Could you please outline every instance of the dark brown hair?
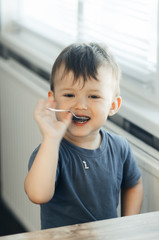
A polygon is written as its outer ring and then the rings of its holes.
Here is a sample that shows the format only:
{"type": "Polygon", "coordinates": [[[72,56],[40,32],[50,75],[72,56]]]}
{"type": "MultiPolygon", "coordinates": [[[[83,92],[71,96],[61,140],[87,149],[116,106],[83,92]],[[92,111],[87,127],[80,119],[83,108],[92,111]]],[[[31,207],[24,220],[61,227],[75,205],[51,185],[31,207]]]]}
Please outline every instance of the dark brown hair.
{"type": "Polygon", "coordinates": [[[67,74],[71,70],[74,74],[74,81],[77,81],[79,77],[83,77],[84,84],[88,79],[92,78],[98,81],[97,76],[97,71],[99,67],[105,64],[110,67],[111,67],[113,73],[116,79],[118,84],[117,89],[117,93],[118,95],[119,91],[120,69],[114,58],[106,46],[106,45],[95,43],[76,43],[70,45],[63,50],[56,59],[53,66],[52,70],[50,86],[51,90],[54,91],[54,83],[56,75],[57,72],[62,65],[64,65],[64,73],[62,74],[67,74]]]}

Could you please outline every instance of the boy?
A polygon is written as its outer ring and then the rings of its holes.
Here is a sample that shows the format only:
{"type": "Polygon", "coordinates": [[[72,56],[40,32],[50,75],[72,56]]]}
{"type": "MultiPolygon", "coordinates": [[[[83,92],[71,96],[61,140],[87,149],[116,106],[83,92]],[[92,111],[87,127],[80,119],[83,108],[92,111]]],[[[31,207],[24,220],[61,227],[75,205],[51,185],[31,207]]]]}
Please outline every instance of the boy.
{"type": "Polygon", "coordinates": [[[29,198],[32,202],[40,204],[41,208],[41,225],[42,229],[62,226],[105,219],[117,217],[117,210],[120,188],[122,199],[122,216],[140,213],[142,201],[142,184],[141,175],[127,141],[122,137],[115,134],[106,132],[101,128],[105,122],[108,116],[111,116],[119,110],[121,103],[121,99],[119,96],[119,88],[120,70],[115,60],[106,47],[95,43],[89,44],[73,44],[64,49],[57,58],[53,66],[51,81],[51,89],[48,94],[48,99],[39,101],[35,111],[35,118],[40,128],[43,137],[42,142],[32,154],[29,163],[29,171],[25,181],[25,190],[29,198]],[[74,118],[71,113],[54,113],[47,110],[46,107],[71,110],[81,119],[74,118]]]}

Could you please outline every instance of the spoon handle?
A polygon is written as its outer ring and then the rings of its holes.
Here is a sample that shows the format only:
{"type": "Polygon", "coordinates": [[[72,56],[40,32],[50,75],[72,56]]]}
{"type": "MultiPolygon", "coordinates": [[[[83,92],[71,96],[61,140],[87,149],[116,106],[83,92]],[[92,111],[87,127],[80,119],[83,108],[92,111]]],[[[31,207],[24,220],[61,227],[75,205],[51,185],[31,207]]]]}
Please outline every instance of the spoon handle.
{"type": "Polygon", "coordinates": [[[55,109],[47,107],[46,109],[54,112],[68,112],[72,114],[75,118],[80,119],[84,119],[84,117],[80,117],[75,115],[75,113],[74,113],[70,110],[69,110],[55,109]]]}
{"type": "Polygon", "coordinates": [[[65,110],[59,109],[55,109],[47,107],[46,109],[54,112],[70,112],[73,113],[69,110],[65,110]]]}

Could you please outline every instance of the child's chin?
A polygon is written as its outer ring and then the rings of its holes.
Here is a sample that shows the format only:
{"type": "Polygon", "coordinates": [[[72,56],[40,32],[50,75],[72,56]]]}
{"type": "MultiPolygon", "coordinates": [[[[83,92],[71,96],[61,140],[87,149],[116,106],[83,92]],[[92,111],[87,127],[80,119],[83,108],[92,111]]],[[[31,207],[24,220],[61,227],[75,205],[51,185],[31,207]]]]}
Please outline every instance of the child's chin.
{"type": "Polygon", "coordinates": [[[79,127],[74,127],[76,126],[72,127],[68,129],[68,133],[72,135],[72,136],[79,137],[84,137],[88,135],[89,133],[88,129],[83,129],[79,127]]]}

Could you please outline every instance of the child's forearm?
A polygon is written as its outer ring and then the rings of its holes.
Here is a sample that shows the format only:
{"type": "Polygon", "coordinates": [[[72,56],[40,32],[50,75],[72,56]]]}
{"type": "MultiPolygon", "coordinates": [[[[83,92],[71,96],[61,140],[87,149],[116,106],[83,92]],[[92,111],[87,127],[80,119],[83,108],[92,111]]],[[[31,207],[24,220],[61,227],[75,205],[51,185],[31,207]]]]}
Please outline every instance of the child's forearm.
{"type": "Polygon", "coordinates": [[[26,193],[31,201],[40,204],[47,202],[51,199],[54,193],[56,174],[57,165],[58,159],[59,144],[65,133],[71,121],[72,117],[71,113],[66,114],[61,121],[57,121],[55,114],[45,109],[48,107],[55,107],[55,102],[53,96],[47,98],[47,100],[42,100],[44,99],[39,100],[36,108],[34,113],[34,117],[39,126],[41,132],[43,137],[43,140],[36,157],[35,158],[31,168],[29,172],[26,177],[24,185],[26,193]]]}
{"type": "Polygon", "coordinates": [[[136,185],[134,187],[127,189],[122,189],[121,194],[121,216],[125,216],[139,214],[142,206],[143,196],[143,190],[142,179],[140,178],[136,185]]]}
{"type": "Polygon", "coordinates": [[[36,157],[31,168],[26,177],[24,185],[25,189],[26,192],[30,200],[35,203],[41,204],[49,201],[52,197],[54,193],[55,182],[56,176],[56,171],[57,167],[58,157],[59,142],[52,138],[47,137],[43,139],[43,140],[36,157]]]}

